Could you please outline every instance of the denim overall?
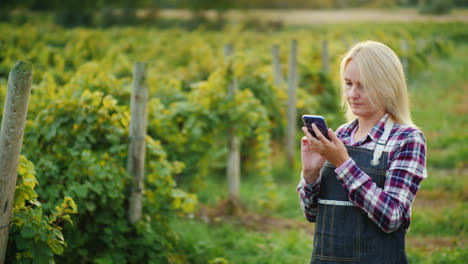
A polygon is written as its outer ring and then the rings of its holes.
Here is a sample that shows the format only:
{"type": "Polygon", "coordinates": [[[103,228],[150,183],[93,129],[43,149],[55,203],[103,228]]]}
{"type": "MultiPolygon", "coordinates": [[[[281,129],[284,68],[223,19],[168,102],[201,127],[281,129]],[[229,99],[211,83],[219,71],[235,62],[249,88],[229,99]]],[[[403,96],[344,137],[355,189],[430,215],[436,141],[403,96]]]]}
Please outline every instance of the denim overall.
{"type": "MultiPolygon", "coordinates": [[[[348,193],[337,179],[334,171],[336,167],[326,160],[321,172],[321,181],[319,195],[319,200],[314,239],[314,247],[311,264],[328,263],[393,263],[398,264],[407,263],[405,251],[405,235],[407,226],[402,226],[397,230],[391,233],[385,233],[373,222],[369,218],[363,210],[354,206],[348,199],[348,193]]],[[[346,146],[349,156],[354,160],[358,167],[368,175],[379,188],[383,188],[385,183],[388,154],[382,151],[388,138],[389,131],[378,142],[381,150],[377,157],[373,150],[358,147],[346,146]]],[[[390,121],[391,125],[387,130],[391,130],[394,122],[390,121]]]]}

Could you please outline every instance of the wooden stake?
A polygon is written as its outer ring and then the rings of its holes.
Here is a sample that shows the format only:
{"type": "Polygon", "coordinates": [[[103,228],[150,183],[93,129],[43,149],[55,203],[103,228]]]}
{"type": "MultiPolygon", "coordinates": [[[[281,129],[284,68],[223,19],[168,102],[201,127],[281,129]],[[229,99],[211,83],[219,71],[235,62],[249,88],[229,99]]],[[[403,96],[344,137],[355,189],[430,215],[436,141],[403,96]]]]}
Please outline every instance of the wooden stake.
{"type": "Polygon", "coordinates": [[[281,67],[279,55],[279,45],[275,44],[272,48],[273,67],[274,83],[274,84],[278,86],[282,84],[283,83],[283,79],[281,69],[281,67]]]}
{"type": "Polygon", "coordinates": [[[32,63],[28,62],[18,61],[9,74],[8,83],[8,88],[1,129],[0,132],[0,264],[5,262],[6,249],[8,240],[9,228],[12,215],[12,209],[14,202],[14,197],[18,171],[18,166],[28,106],[31,89],[32,79],[32,63]]]}
{"type": "Polygon", "coordinates": [[[297,75],[297,42],[295,39],[291,41],[291,47],[289,61],[288,87],[288,105],[287,114],[288,118],[287,135],[287,158],[289,166],[294,167],[295,145],[296,138],[295,140],[296,124],[296,97],[297,75]]]}
{"type": "MultiPolygon", "coordinates": [[[[234,131],[234,127],[230,124],[228,148],[229,147],[228,153],[227,176],[229,193],[230,199],[237,200],[239,196],[240,182],[240,142],[239,138],[235,135],[234,131]]],[[[232,81],[229,85],[228,90],[228,97],[233,98],[238,88],[237,85],[237,81],[231,70],[232,77],[232,81]]],[[[225,44],[224,49],[225,62],[229,63],[232,58],[233,48],[231,44],[225,44]]]]}
{"type": "Polygon", "coordinates": [[[324,73],[328,73],[329,71],[329,62],[328,47],[328,43],[326,39],[325,38],[322,42],[322,57],[323,71],[324,73]]]}
{"type": "Polygon", "coordinates": [[[145,150],[145,142],[147,123],[147,114],[148,88],[146,84],[146,63],[138,62],[134,64],[133,83],[133,89],[131,101],[130,140],[127,167],[128,173],[133,177],[133,181],[128,214],[130,223],[134,224],[136,222],[141,218],[143,193],[144,188],[143,184],[144,176],[145,150]]]}
{"type": "Polygon", "coordinates": [[[407,41],[403,39],[401,41],[401,47],[402,51],[401,58],[403,67],[405,74],[408,74],[409,71],[408,66],[408,54],[409,50],[407,41]]]}

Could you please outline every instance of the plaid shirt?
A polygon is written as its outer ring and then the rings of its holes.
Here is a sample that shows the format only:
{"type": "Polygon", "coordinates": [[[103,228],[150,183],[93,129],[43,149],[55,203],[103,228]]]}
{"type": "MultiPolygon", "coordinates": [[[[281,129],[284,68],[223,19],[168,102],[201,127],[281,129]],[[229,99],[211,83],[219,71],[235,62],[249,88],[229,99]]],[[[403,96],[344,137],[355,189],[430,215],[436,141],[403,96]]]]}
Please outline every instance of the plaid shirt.
{"type": "MultiPolygon", "coordinates": [[[[411,213],[411,206],[422,180],[427,177],[426,166],[426,144],[424,136],[420,130],[406,125],[395,123],[384,150],[388,155],[388,160],[385,185],[383,189],[377,187],[370,177],[359,168],[351,158],[335,170],[337,177],[341,184],[349,193],[348,198],[355,206],[366,212],[369,218],[385,232],[389,233],[395,231],[403,224],[409,225],[411,213]]],[[[351,145],[374,150],[378,139],[383,133],[388,114],[385,114],[362,141],[352,143],[353,132],[358,126],[357,120],[341,126],[336,132],[337,137],[341,139],[345,145],[351,145]]],[[[297,188],[299,195],[302,210],[307,220],[315,223],[318,206],[317,202],[320,186],[320,177],[314,182],[307,184],[301,175],[301,180],[297,188]]]]}

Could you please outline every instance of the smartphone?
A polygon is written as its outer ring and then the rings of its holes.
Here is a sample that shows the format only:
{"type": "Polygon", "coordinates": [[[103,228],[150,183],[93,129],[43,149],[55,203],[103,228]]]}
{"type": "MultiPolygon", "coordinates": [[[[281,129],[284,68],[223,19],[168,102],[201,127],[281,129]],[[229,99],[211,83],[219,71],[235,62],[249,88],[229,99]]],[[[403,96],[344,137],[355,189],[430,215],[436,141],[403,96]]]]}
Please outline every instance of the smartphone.
{"type": "Polygon", "coordinates": [[[308,130],[312,135],[313,136],[317,138],[317,137],[312,127],[312,123],[314,123],[320,131],[327,139],[331,141],[331,140],[328,135],[328,128],[326,124],[325,120],[322,116],[316,115],[303,115],[302,118],[304,124],[308,130]]]}

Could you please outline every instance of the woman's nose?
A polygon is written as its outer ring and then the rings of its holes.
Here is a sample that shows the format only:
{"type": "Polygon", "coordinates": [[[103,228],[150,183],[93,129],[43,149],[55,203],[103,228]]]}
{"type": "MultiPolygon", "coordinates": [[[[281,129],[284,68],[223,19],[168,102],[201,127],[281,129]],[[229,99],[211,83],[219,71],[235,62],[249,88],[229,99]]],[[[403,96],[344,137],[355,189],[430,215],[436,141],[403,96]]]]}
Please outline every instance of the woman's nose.
{"type": "Polygon", "coordinates": [[[353,98],[358,98],[359,96],[358,89],[354,86],[352,86],[348,91],[348,97],[353,98]]]}

